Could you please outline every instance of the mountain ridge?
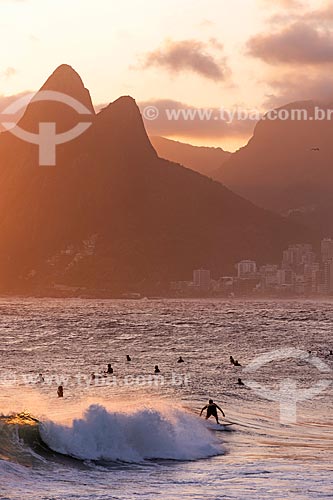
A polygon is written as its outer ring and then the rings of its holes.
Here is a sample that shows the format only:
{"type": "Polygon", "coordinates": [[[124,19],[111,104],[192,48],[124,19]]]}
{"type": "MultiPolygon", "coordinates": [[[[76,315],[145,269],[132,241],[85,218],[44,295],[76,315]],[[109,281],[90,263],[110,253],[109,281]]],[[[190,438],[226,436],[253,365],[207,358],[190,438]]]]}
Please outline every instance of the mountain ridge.
{"type": "MultiPolygon", "coordinates": [[[[189,278],[194,268],[206,266],[217,276],[232,272],[235,261],[245,258],[255,258],[260,262],[277,261],[283,248],[292,242],[315,240],[314,234],[269,212],[256,207],[217,182],[198,173],[158,157],[148,138],[141,115],[134,99],[124,96],[91,117],[91,127],[79,137],[69,143],[57,146],[57,165],[52,167],[38,166],[38,147],[16,138],[10,132],[0,133],[0,230],[2,237],[0,244],[0,290],[21,293],[53,291],[58,287],[78,288],[86,293],[99,289],[106,290],[112,295],[128,291],[160,292],[167,289],[169,281],[189,278]]],[[[59,103],[51,103],[52,107],[40,107],[40,102],[31,102],[26,111],[31,127],[36,129],[41,115],[59,120],[62,126],[73,121],[72,111],[59,103]]],[[[72,97],[84,98],[84,92],[72,97]]]]}
{"type": "Polygon", "coordinates": [[[216,174],[216,178],[242,196],[247,198],[257,205],[288,216],[310,227],[319,228],[323,235],[333,234],[332,214],[333,206],[331,192],[333,177],[331,162],[333,151],[332,136],[333,128],[332,119],[315,120],[316,107],[327,115],[332,108],[330,104],[324,104],[318,101],[298,101],[276,109],[297,110],[305,110],[308,119],[298,120],[261,120],[257,125],[253,135],[248,144],[232,155],[216,174]]]}
{"type": "Polygon", "coordinates": [[[191,169],[203,174],[214,178],[215,173],[228,158],[232,154],[219,147],[196,146],[178,141],[159,136],[150,136],[150,141],[157,152],[159,156],[173,162],[179,163],[191,169]]]}

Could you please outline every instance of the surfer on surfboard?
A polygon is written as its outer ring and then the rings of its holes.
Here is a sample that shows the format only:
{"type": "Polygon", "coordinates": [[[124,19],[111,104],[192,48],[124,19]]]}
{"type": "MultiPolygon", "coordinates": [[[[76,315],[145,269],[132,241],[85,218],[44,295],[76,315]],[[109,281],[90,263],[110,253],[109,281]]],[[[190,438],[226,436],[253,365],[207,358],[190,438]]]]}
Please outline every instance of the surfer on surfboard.
{"type": "Polygon", "coordinates": [[[211,399],[210,398],[208,405],[204,406],[201,411],[200,416],[202,415],[203,411],[207,409],[206,417],[205,418],[207,419],[211,417],[209,416],[214,416],[215,420],[216,418],[216,423],[219,424],[218,416],[217,411],[218,409],[222,414],[224,418],[225,416],[225,415],[222,409],[211,399]]]}

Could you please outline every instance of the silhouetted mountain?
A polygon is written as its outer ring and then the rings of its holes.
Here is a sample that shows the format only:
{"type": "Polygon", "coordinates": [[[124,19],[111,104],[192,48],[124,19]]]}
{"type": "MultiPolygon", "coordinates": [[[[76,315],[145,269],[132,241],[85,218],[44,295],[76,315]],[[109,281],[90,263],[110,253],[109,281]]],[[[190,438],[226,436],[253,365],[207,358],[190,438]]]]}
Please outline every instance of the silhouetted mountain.
{"type": "Polygon", "coordinates": [[[155,149],[160,157],[177,163],[203,174],[214,178],[215,173],[230,156],[232,154],[219,147],[199,147],[157,136],[150,136],[150,140],[155,149]]]}
{"type": "MultiPolygon", "coordinates": [[[[86,132],[71,142],[57,146],[56,166],[38,166],[38,146],[23,141],[8,132],[0,134],[0,289],[31,293],[39,289],[42,293],[57,286],[80,287],[90,293],[102,288],[116,294],[126,290],[150,290],[155,283],[163,285],[172,279],[188,279],[193,269],[202,266],[209,268],[217,275],[230,272],[235,262],[242,258],[254,258],[261,262],[278,262],[282,249],[292,242],[312,240],[309,232],[275,215],[256,207],[233,193],[219,183],[174,163],[158,158],[147,136],[139,110],[134,100],[129,97],[121,97],[98,113],[89,115],[92,124],[86,132]]],[[[36,131],[40,121],[56,122],[57,132],[72,122],[74,117],[72,109],[60,103],[35,102],[28,107],[19,125],[36,131]]],[[[91,109],[90,97],[76,73],[69,66],[60,66],[46,83],[48,89],[68,93],[91,109]]],[[[82,118],[77,114],[76,122],[82,118]]]]}
{"type": "Polygon", "coordinates": [[[255,128],[254,135],[247,145],[232,155],[216,174],[218,179],[234,191],[261,206],[289,216],[318,229],[327,234],[333,234],[333,208],[332,191],[333,171],[332,167],[333,149],[332,135],[333,131],[333,120],[314,120],[316,106],[327,111],[333,107],[310,101],[289,104],[281,109],[293,110],[304,109],[310,119],[306,120],[261,120],[255,128]]]}

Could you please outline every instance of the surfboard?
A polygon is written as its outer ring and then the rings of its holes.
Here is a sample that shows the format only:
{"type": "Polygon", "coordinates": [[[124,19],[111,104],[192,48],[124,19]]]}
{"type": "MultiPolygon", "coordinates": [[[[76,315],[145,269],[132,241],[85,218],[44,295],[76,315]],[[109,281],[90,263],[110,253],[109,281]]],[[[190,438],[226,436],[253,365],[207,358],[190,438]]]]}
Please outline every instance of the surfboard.
{"type": "Polygon", "coordinates": [[[232,426],[233,424],[234,423],[217,424],[211,423],[207,423],[206,425],[209,430],[216,431],[226,431],[228,427],[232,426]]]}

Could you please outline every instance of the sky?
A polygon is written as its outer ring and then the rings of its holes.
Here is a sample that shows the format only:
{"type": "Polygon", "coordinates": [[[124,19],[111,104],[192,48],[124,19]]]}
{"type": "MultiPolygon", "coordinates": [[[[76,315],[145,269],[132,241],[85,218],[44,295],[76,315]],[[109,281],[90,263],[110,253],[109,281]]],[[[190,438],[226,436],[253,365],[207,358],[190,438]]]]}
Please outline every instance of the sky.
{"type": "Polygon", "coordinates": [[[234,120],[228,125],[221,119],[187,121],[166,119],[165,109],[211,109],[216,113],[222,108],[229,111],[244,110],[257,110],[261,112],[296,100],[313,99],[333,100],[333,2],[324,0],[177,0],[35,0],[0,0],[0,42],[2,49],[0,64],[0,103],[7,103],[9,96],[37,90],[58,65],[68,63],[80,74],[96,106],[108,103],[123,95],[132,95],[143,109],[153,104],[159,111],[159,119],[145,121],[149,133],[156,135],[163,135],[194,144],[216,145],[232,151],[243,145],[252,136],[255,120],[234,120]]]}

